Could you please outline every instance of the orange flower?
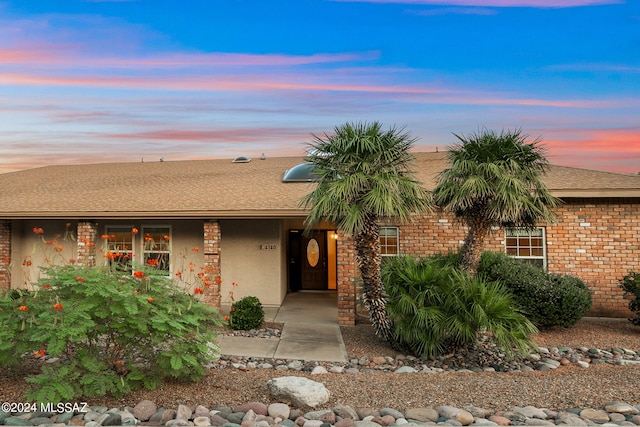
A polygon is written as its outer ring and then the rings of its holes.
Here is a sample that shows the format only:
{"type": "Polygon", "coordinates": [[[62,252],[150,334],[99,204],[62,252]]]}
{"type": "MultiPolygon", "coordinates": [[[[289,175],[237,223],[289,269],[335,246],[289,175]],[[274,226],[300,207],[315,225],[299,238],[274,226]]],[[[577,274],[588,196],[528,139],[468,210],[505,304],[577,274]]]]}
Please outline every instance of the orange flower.
{"type": "Polygon", "coordinates": [[[43,228],[39,228],[35,227],[31,230],[36,234],[40,235],[44,234],[44,232],[43,228]]]}
{"type": "Polygon", "coordinates": [[[102,240],[107,240],[111,237],[109,235],[105,234],[104,233],[101,237],[102,240]]]}
{"type": "Polygon", "coordinates": [[[63,246],[61,245],[58,245],[54,246],[53,250],[57,252],[62,252],[63,248],[63,246]]]}
{"type": "Polygon", "coordinates": [[[74,279],[78,282],[86,283],[86,279],[82,277],[80,277],[79,276],[74,279]]]}
{"type": "Polygon", "coordinates": [[[72,258],[73,259],[69,259],[69,263],[71,264],[75,264],[76,260],[72,258]]]}
{"type": "Polygon", "coordinates": [[[193,247],[192,250],[194,252],[199,252],[199,247],[193,247]]]}
{"type": "Polygon", "coordinates": [[[238,287],[239,286],[237,282],[232,282],[232,286],[234,287],[238,287]]]}
{"type": "Polygon", "coordinates": [[[154,298],[152,297],[148,297],[147,300],[149,303],[153,303],[154,302],[154,298]]]}
{"type": "Polygon", "coordinates": [[[163,235],[163,239],[166,240],[170,240],[170,236],[168,234],[164,234],[166,235],[163,235]]]}
{"type": "Polygon", "coordinates": [[[63,305],[61,303],[57,303],[53,305],[54,310],[58,311],[62,311],[63,309],[63,305]]]}
{"type": "Polygon", "coordinates": [[[236,311],[235,307],[230,307],[230,312],[235,312],[236,311]]]}
{"type": "Polygon", "coordinates": [[[3,262],[10,262],[10,258],[8,257],[4,257],[3,260],[3,262]]]}
{"type": "Polygon", "coordinates": [[[229,321],[230,319],[231,318],[227,315],[224,316],[224,321],[229,321]]]}
{"type": "Polygon", "coordinates": [[[157,266],[158,264],[158,260],[152,258],[147,260],[147,264],[150,266],[157,266]]]}
{"type": "Polygon", "coordinates": [[[26,306],[22,305],[18,307],[19,311],[23,311],[25,312],[29,310],[30,309],[26,306]]]}
{"type": "Polygon", "coordinates": [[[218,285],[222,284],[222,279],[220,277],[216,277],[215,279],[215,283],[218,285]]]}
{"type": "Polygon", "coordinates": [[[177,271],[175,275],[176,275],[176,277],[180,278],[182,276],[182,272],[181,271],[177,271]]]}
{"type": "Polygon", "coordinates": [[[144,272],[140,271],[136,271],[132,274],[137,278],[140,279],[144,278],[144,272]]]}
{"type": "Polygon", "coordinates": [[[132,234],[138,234],[139,230],[135,227],[134,226],[131,230],[132,234]]]}
{"type": "Polygon", "coordinates": [[[27,266],[28,267],[32,265],[32,262],[30,258],[25,258],[23,262],[23,266],[27,266]]]}
{"type": "Polygon", "coordinates": [[[39,353],[40,357],[44,357],[46,353],[45,354],[45,349],[40,349],[39,353]]]}
{"type": "Polygon", "coordinates": [[[45,241],[45,244],[49,246],[53,245],[53,244],[57,243],[57,240],[55,239],[51,239],[53,240],[49,240],[45,241]]]}
{"type": "Polygon", "coordinates": [[[51,287],[50,283],[46,283],[42,285],[42,288],[45,289],[50,289],[51,287]]]}
{"type": "Polygon", "coordinates": [[[203,289],[202,289],[198,287],[197,286],[194,290],[194,294],[203,294],[203,289]]]}
{"type": "Polygon", "coordinates": [[[209,280],[205,279],[203,282],[203,285],[206,287],[210,287],[212,284],[213,283],[209,280]]]}

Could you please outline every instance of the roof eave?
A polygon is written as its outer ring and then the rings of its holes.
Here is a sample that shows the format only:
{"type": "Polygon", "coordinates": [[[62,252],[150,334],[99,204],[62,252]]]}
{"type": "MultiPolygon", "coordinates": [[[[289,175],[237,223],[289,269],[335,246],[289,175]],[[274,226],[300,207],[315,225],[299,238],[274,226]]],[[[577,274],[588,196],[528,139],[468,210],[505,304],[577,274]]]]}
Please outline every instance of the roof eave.
{"type": "Polygon", "coordinates": [[[307,210],[297,209],[280,209],[278,210],[240,210],[218,211],[165,211],[161,212],[151,211],[119,211],[115,212],[77,211],[21,212],[0,212],[0,219],[31,219],[35,218],[42,219],[84,219],[88,218],[95,219],[130,219],[134,218],[157,219],[205,219],[209,218],[222,219],[279,218],[305,217],[309,214],[307,210]]]}
{"type": "Polygon", "coordinates": [[[640,190],[636,189],[562,189],[560,190],[551,190],[552,194],[557,197],[562,199],[567,198],[640,198],[640,190]]]}

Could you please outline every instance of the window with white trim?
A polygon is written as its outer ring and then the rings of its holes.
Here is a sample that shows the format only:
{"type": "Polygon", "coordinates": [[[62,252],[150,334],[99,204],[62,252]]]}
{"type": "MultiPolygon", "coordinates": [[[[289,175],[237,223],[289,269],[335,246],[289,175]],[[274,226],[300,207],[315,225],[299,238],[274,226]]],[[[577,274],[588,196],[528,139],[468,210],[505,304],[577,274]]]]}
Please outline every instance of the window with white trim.
{"type": "Polygon", "coordinates": [[[542,227],[532,229],[522,228],[505,228],[505,246],[507,255],[538,266],[545,269],[547,263],[546,256],[546,240],[545,229],[542,227]]]}
{"type": "Polygon", "coordinates": [[[142,240],[143,248],[142,252],[143,256],[143,263],[147,266],[153,268],[166,275],[170,275],[171,231],[171,227],[167,226],[151,226],[147,227],[143,227],[142,232],[143,239],[142,240]]]}
{"type": "Polygon", "coordinates": [[[380,249],[381,256],[386,257],[391,256],[395,256],[399,255],[399,232],[398,227],[380,227],[379,231],[380,249]]]}
{"type": "Polygon", "coordinates": [[[114,266],[118,269],[124,271],[132,272],[132,263],[134,259],[135,235],[137,231],[134,227],[128,226],[105,226],[105,233],[102,237],[105,246],[104,251],[107,262],[110,266],[114,266]]]}

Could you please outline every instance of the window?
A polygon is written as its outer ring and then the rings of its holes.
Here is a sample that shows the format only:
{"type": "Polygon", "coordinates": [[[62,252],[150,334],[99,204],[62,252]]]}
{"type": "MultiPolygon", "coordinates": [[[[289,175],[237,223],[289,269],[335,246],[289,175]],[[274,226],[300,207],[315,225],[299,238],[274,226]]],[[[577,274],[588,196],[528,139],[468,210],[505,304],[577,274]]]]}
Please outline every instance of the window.
{"type": "Polygon", "coordinates": [[[396,256],[399,254],[399,250],[398,227],[381,227],[379,230],[380,246],[381,256],[396,256]]]}
{"type": "Polygon", "coordinates": [[[541,228],[528,229],[522,228],[505,228],[506,241],[506,252],[508,255],[536,265],[542,268],[546,268],[546,252],[545,229],[541,228]]]}
{"type": "Polygon", "coordinates": [[[105,257],[111,266],[115,265],[119,270],[132,272],[132,263],[134,256],[134,244],[135,228],[128,226],[106,226],[105,233],[102,237],[105,242],[105,257]]]}
{"type": "Polygon", "coordinates": [[[167,275],[170,275],[170,250],[171,228],[167,226],[161,226],[157,227],[144,227],[142,232],[143,234],[143,263],[148,266],[154,268],[167,275]]]}

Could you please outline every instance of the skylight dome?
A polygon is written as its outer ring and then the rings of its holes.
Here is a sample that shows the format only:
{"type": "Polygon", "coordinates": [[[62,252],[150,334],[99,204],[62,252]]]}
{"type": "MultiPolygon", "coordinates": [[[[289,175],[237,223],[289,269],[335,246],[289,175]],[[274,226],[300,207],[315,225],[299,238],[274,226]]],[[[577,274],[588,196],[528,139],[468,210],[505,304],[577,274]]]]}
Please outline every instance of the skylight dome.
{"type": "Polygon", "coordinates": [[[301,163],[286,171],[285,172],[282,181],[285,182],[312,182],[318,180],[314,172],[315,170],[315,164],[308,162],[305,163],[301,163]]]}
{"type": "Polygon", "coordinates": [[[243,156],[240,156],[233,159],[232,163],[247,163],[251,161],[251,158],[243,156]]]}

